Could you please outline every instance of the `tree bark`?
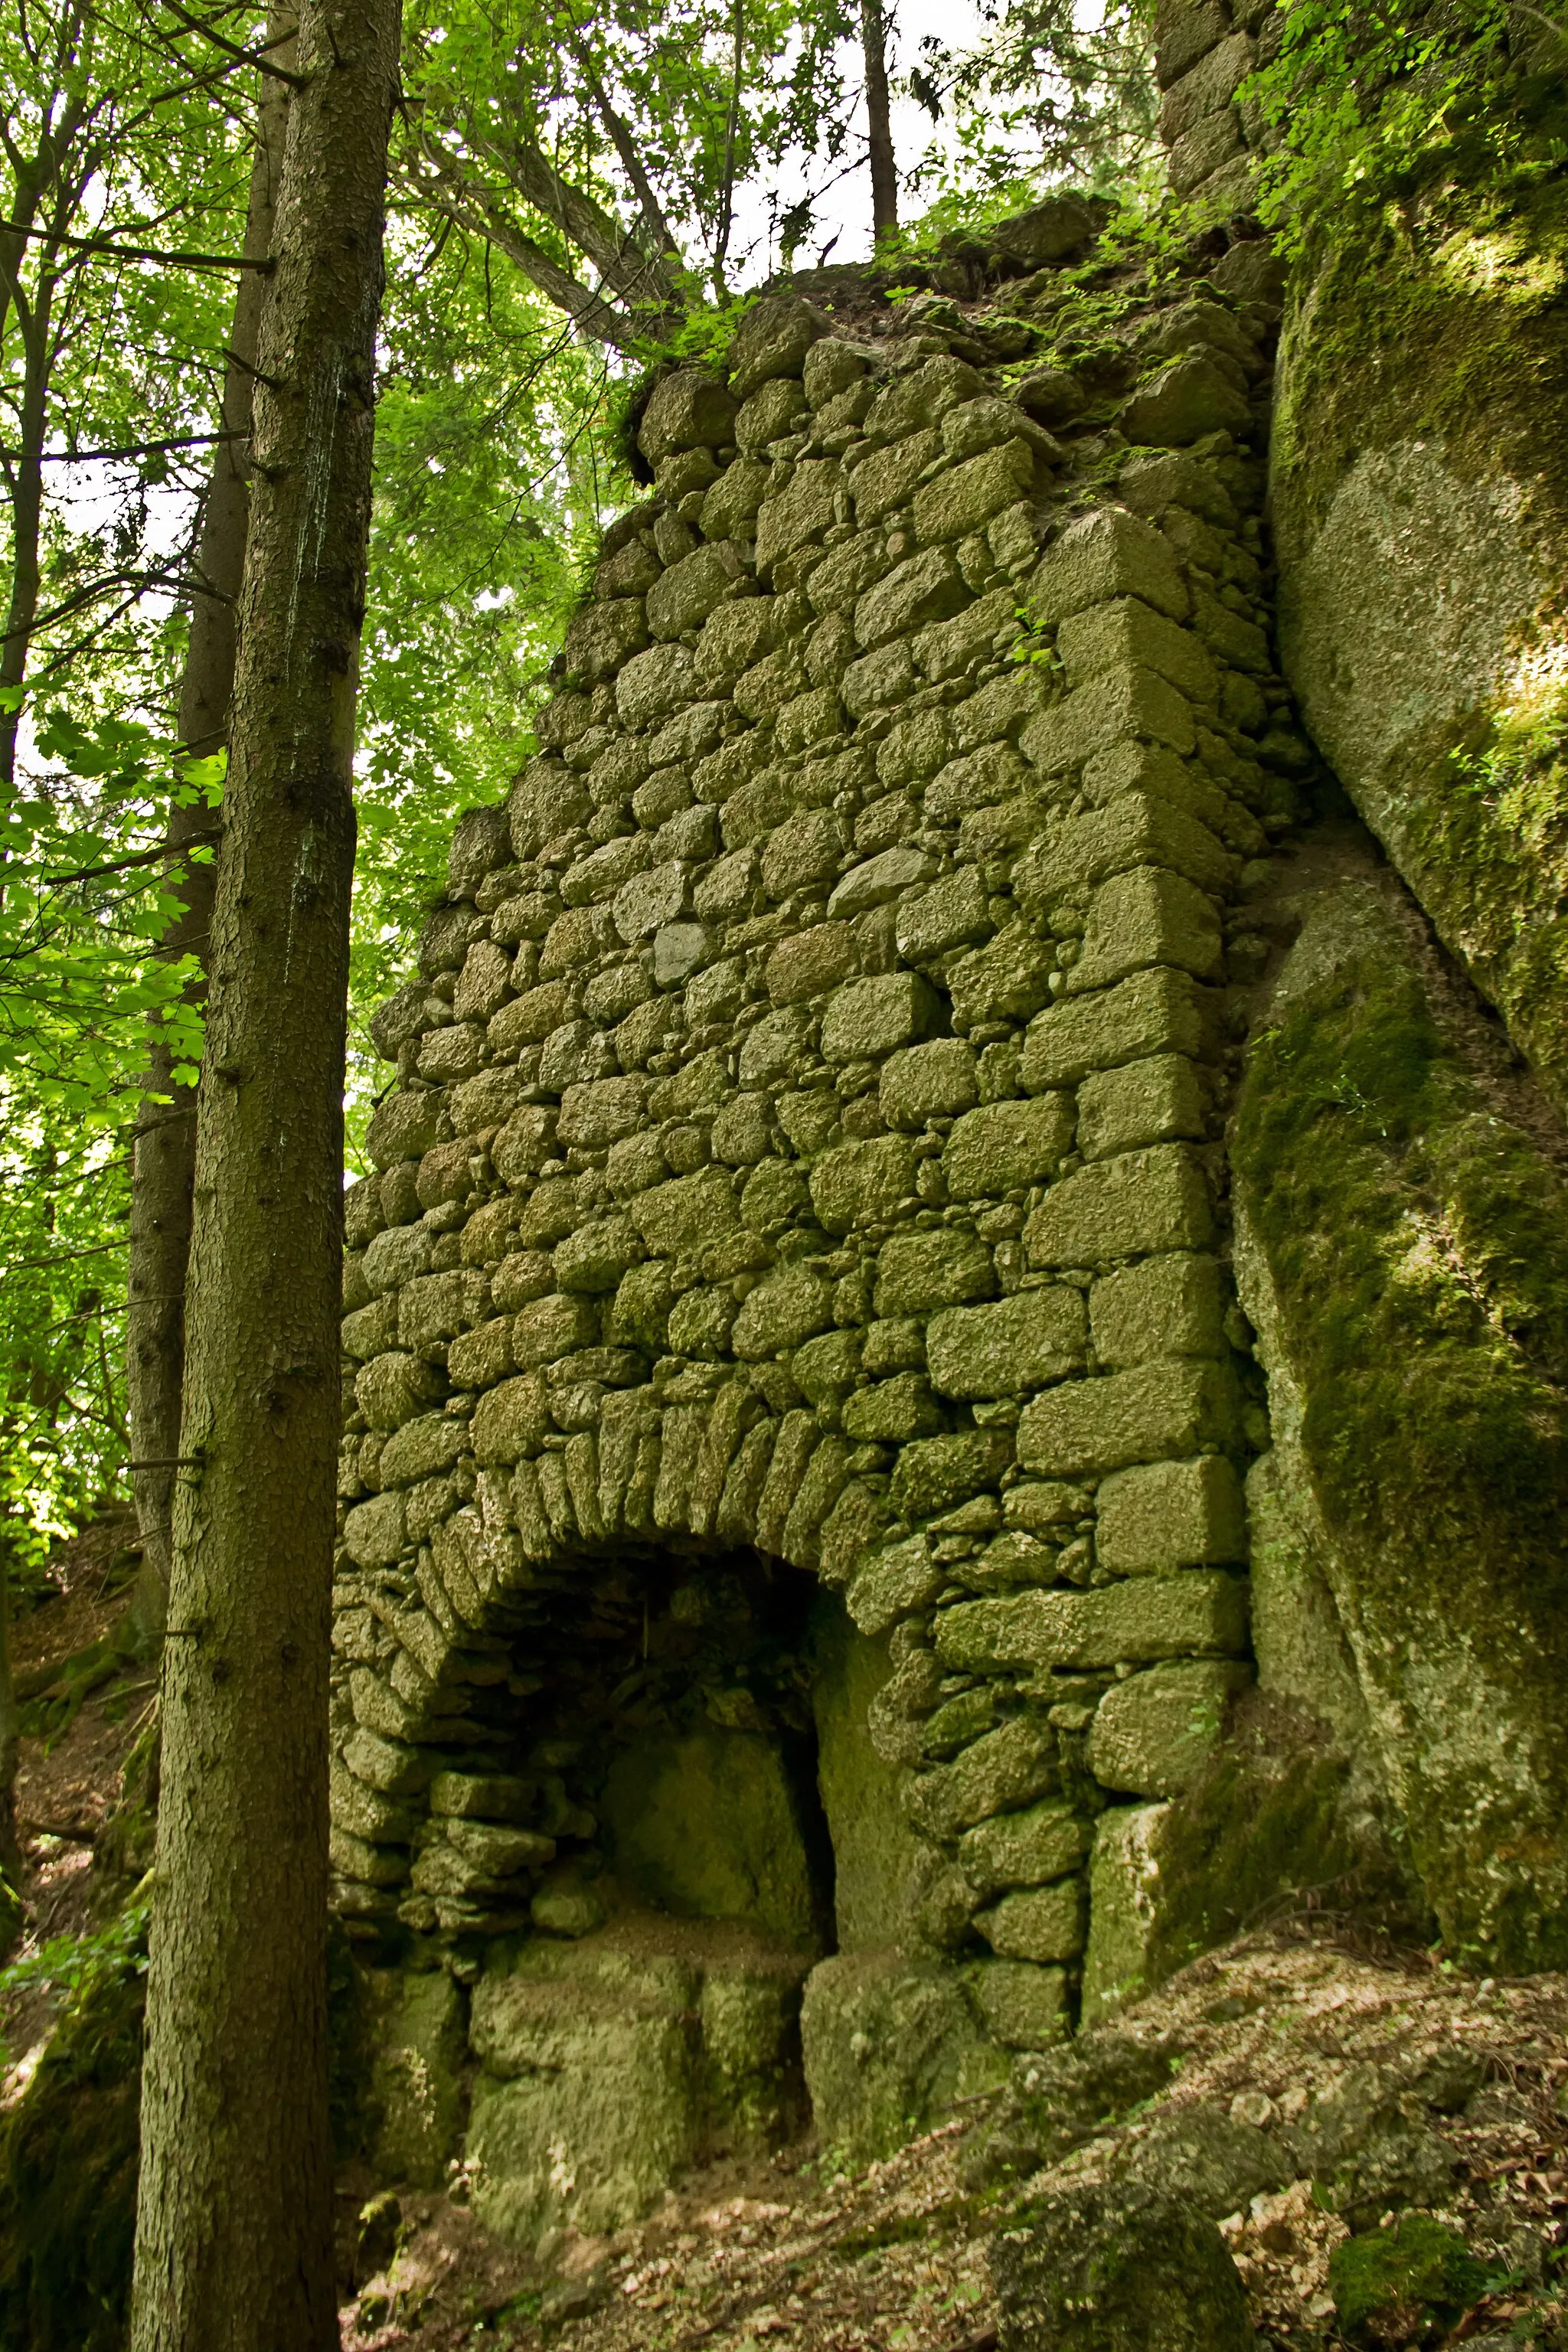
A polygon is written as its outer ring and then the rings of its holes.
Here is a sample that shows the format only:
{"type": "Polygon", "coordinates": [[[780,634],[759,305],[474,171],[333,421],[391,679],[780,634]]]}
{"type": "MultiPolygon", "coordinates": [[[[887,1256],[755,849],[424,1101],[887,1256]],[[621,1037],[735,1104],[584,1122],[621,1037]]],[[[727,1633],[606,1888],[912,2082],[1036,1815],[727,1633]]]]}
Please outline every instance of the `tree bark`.
{"type": "Polygon", "coordinates": [[[887,64],[887,22],[883,0],[861,0],[861,25],[868,125],[868,151],[872,191],[874,246],[896,234],[898,226],[898,179],[891,130],[887,64]]]}
{"type": "Polygon", "coordinates": [[[321,2352],[335,2344],[326,2030],[328,1660],[339,1385],[342,1069],[354,825],[352,779],[358,650],[363,610],[386,152],[399,47],[400,0],[306,0],[299,19],[300,88],[290,110],[256,391],[250,530],[240,611],[225,826],[213,919],[208,1036],[200,1088],[181,1454],[200,1464],[177,1480],[163,1699],[163,1774],[143,2080],[132,2342],[136,2352],[321,2352]]]}
{"type": "MultiPolygon", "coordinates": [[[[132,1608],[144,1645],[155,1646],[163,1626],[172,1553],[172,1512],[184,1377],[185,1289],[195,1156],[196,1103],[193,1089],[174,1085],[172,1055],[157,1023],[149,1027],[147,1090],[138,1113],[133,1141],[127,1325],[128,1415],[133,1460],[156,1465],[133,1473],[133,1491],[144,1558],[132,1608]]],[[[207,757],[226,743],[236,661],[236,629],[249,516],[249,460],[244,436],[219,443],[202,520],[178,720],[180,742],[195,757],[207,757]]],[[[176,887],[184,908],[159,947],[170,961],[194,953],[204,971],[194,998],[204,997],[216,866],[189,862],[191,844],[212,822],[207,808],[171,805],[164,839],[168,866],[184,873],[176,887]]],[[[287,82],[262,76],[243,251],[259,259],[270,254],[290,94],[287,82]]],[[[237,436],[249,436],[258,334],[267,281],[258,271],[239,276],[223,391],[221,426],[237,436]]],[[[293,14],[275,11],[268,23],[268,54],[288,71],[293,68],[293,14]]]]}

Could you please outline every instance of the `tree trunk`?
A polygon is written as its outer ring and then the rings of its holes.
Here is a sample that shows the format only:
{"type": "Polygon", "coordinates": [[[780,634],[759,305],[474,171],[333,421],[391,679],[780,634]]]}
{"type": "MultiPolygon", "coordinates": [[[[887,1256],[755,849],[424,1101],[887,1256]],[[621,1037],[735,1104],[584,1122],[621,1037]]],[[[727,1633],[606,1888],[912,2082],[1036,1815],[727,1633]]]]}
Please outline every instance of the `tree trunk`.
{"type": "MultiPolygon", "coordinates": [[[[184,1371],[185,1285],[195,1151],[195,1096],[175,1084],[161,1023],[149,1027],[148,1090],[138,1111],[133,1147],[127,1325],[128,1408],[132,1459],[157,1465],[135,1472],[133,1490],[144,1559],[132,1608],[144,1643],[154,1647],[163,1631],[171,1562],[171,1524],[184,1371]]],[[[236,658],[236,629],[249,513],[249,462],[243,438],[219,443],[202,520],[179,715],[179,740],[195,757],[207,757],[226,743],[236,658]]],[[[243,251],[258,258],[270,254],[289,99],[288,83],[263,76],[243,251]]],[[[258,271],[239,274],[220,419],[226,431],[243,436],[250,431],[259,325],[267,281],[258,271]]],[[[184,908],[159,946],[170,960],[193,952],[205,971],[216,866],[187,863],[178,887],[184,908]]],[[[212,819],[206,807],[170,808],[165,838],[170,865],[177,867],[212,819]]],[[[269,55],[288,71],[293,67],[292,11],[268,18],[269,55]]]]}
{"type": "MultiPolygon", "coordinates": [[[[11,575],[5,635],[0,642],[0,688],[17,688],[24,683],[39,598],[42,500],[42,453],[47,437],[53,283],[47,260],[40,264],[37,285],[30,309],[17,303],[24,355],[24,379],[19,408],[18,450],[14,464],[10,517],[12,547],[11,575]]],[[[0,797],[9,800],[15,787],[16,753],[20,723],[20,709],[0,710],[0,797]]]]}
{"type": "Polygon", "coordinates": [[[898,222],[898,180],[891,130],[887,64],[887,20],[882,0],[861,0],[861,23],[868,126],[868,152],[872,191],[874,246],[897,233],[898,222]]]}
{"type": "Polygon", "coordinates": [[[200,1089],[181,1453],[201,1465],[178,1478],[163,1694],[163,1774],[143,2083],[132,2340],[136,2352],[320,2352],[335,2344],[325,1995],[328,1676],[339,1365],[342,1079],[353,824],[352,773],[358,650],[363,607],[386,150],[399,48],[398,0],[310,0],[300,12],[300,89],[291,104],[256,393],[250,529],[240,613],[224,836],[213,921],[208,1035],[200,1089]]]}
{"type": "Polygon", "coordinates": [[[9,1569],[8,1550],[0,1548],[0,1877],[5,1883],[0,1891],[0,1958],[5,1958],[13,1948],[22,1924],[21,1881],[23,1861],[16,1807],[16,1790],[21,1736],[20,1714],[11,1655],[9,1569]]]}

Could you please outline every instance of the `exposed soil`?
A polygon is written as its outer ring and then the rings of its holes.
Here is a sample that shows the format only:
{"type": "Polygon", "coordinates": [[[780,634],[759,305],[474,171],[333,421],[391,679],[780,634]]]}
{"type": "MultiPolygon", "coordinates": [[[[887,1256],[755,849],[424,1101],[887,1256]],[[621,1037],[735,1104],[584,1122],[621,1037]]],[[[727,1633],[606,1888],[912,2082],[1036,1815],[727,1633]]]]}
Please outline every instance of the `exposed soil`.
{"type": "MultiPolygon", "coordinates": [[[[121,1794],[124,1762],[142,1726],[155,1690],[155,1670],[129,1662],[74,1705],[68,1720],[49,1733],[22,1738],[16,1790],[17,1818],[24,1864],[25,1934],[10,1960],[32,1958],[52,1939],[80,1933],[103,1891],[92,1883],[96,1842],[121,1794]]],[[[133,1529],[128,1514],[105,1517],[50,1555],[47,1595],[12,1624],[13,1670],[24,1693],[48,1668],[112,1637],[129,1604],[126,1552],[133,1529]]],[[[58,2002],[58,1990],[47,1981],[33,1981],[0,1997],[0,2035],[6,2068],[0,2079],[0,2107],[11,2103],[30,2077],[58,2002]]]]}
{"type": "MultiPolygon", "coordinates": [[[[802,2352],[981,2352],[996,2339],[985,2243],[1054,2185],[1115,2177],[1138,2164],[1140,2147],[1217,2117],[1255,2126],[1283,2125],[1368,2066],[1395,2072],[1440,2057],[1469,2093],[1459,2111],[1436,2117],[1453,2158],[1452,2185],[1429,2210],[1460,2232],[1491,2275],[1495,2288],[1446,2331],[1415,2325],[1385,2343],[1566,2344],[1553,2256],[1568,2237],[1568,1979],[1554,1976],[1501,1984],[1463,1978],[1426,1954],[1377,1953],[1354,1935],[1304,1924],[1246,1938],[1195,1964],[1118,2022],[1139,2041],[1163,2038],[1179,2061],[1169,2088],[1044,2172],[984,2190],[964,2144],[984,2130],[995,2102],[985,2102],[858,2178],[822,2180],[807,2147],[752,2168],[693,2175],[654,2219],[611,2240],[571,2245],[557,2280],[533,2280],[449,2198],[411,2194],[400,2199],[402,2250],[342,2313],[344,2352],[457,2352],[457,2346],[591,2346],[594,2352],[761,2352],[763,2345],[802,2352]]],[[[1262,2347],[1342,2344],[1329,2288],[1329,2257],[1351,2227],[1304,2176],[1215,2214],[1243,2276],[1262,2347]]]]}

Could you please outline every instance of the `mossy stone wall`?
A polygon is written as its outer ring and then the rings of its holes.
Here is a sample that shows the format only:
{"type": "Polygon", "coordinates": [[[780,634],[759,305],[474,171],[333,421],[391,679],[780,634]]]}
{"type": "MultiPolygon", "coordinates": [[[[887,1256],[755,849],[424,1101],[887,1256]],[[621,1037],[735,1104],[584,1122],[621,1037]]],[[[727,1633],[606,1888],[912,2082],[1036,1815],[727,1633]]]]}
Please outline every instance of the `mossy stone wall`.
{"type": "MultiPolygon", "coordinates": [[[[728,381],[685,370],[657,383],[639,426],[656,495],[615,526],[510,803],[465,820],[414,981],[375,1024],[398,1078],[371,1129],[378,1174],[350,1191],[333,1841],[342,1912],[368,1950],[472,1969],[486,1937],[593,1935],[618,1906],[745,1914],[809,1948],[805,1891],[769,1906],[750,1877],[631,1817],[690,1745],[798,1738],[794,1660],[813,1678],[801,1627],[763,1655],[710,1577],[765,1592],[774,1560],[816,1579],[837,1624],[816,1634],[822,1794],[842,1876],[838,1936],[926,2013],[923,1969],[950,1970],[932,2012],[968,2021],[915,2083],[893,2072],[878,2105],[922,2113],[931,2082],[978,2079],[965,2046],[1036,2044],[1070,2021],[1089,1916],[1087,1860],[1098,1812],[1180,1785],[1200,1769],[1248,1671],[1242,1472],[1264,1432],[1258,1381],[1231,1344],[1221,1155],[1233,894],[1289,815],[1303,752],[1268,656],[1258,509],[1268,313],[1113,260],[1070,285],[1040,272],[1049,328],[1011,320],[853,340],[797,298],[760,304],[737,337],[728,381]],[[642,1665],[587,1701],[583,1660],[634,1616],[647,1578],[642,1665]],[[668,1730],[648,1714],[687,1634],[704,1643],[668,1730]]],[[[823,2129],[864,1994],[863,1969],[807,2000],[823,2129]]]]}

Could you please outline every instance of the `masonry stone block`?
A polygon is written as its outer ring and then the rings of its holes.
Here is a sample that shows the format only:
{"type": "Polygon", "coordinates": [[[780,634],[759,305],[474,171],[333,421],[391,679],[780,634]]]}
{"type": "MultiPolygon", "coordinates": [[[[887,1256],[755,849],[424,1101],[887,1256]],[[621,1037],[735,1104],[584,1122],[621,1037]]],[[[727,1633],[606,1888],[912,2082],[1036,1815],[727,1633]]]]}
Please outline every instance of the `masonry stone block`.
{"type": "Polygon", "coordinates": [[[1123,597],[1067,616],[1058,630],[1058,646],[1070,688],[1076,688],[1104,672],[1140,665],[1155,672],[1194,702],[1212,703],[1217,700],[1220,683],[1212,656],[1201,638],[1138,597],[1123,597]]]}
{"type": "MultiPolygon", "coordinates": [[[[1121,427],[1131,441],[1163,446],[1186,446],[1211,433],[1225,431],[1246,437],[1253,422],[1247,399],[1212,357],[1195,353],[1172,362],[1133,395],[1122,410],[1121,427]]],[[[1224,161],[1224,155],[1215,153],[1215,163],[1224,161]]]]}
{"type": "Polygon", "coordinates": [[[875,1311],[881,1318],[930,1313],[940,1308],[984,1300],[994,1295],[996,1278],[991,1250],[980,1238],[961,1229],[940,1229],[924,1233],[900,1233],[884,1244],[877,1261],[875,1311]]]}
{"type": "Polygon", "coordinates": [[[374,1429],[392,1431],[413,1419],[422,1409],[437,1401],[441,1387],[435,1370],[424,1359],[405,1351],[388,1349],[363,1365],[355,1379],[355,1400],[374,1429]]]}
{"type": "Polygon", "coordinates": [[[696,674],[693,655],[681,645],[664,645],[634,655],[621,669],[616,682],[616,709],[624,723],[632,728],[644,727],[674,712],[685,701],[696,698],[696,674]]]}
{"type": "Polygon", "coordinates": [[[958,1861],[963,1873],[982,1900],[1004,1889],[1048,1884],[1079,1869],[1092,1839],[1092,1826],[1061,1796],[1051,1796],[1022,1810],[999,1814],[971,1828],[958,1841],[958,1861]]]}
{"type": "Polygon", "coordinates": [[[1134,975],[1103,992],[1049,1006],[1029,1024],[1022,1062],[1023,1083],[1032,1093],[1071,1085],[1089,1075],[1158,1055],[1179,1055],[1194,1061],[1206,1057],[1218,1024],[1215,999],[1185,973],[1162,967],[1134,975]]]}
{"type": "Polygon", "coordinates": [[[1030,1265],[1037,1266],[1092,1266],[1157,1252],[1204,1248],[1213,1237],[1213,1218],[1205,1180],[1186,1145],[1160,1145],[1093,1162],[1055,1185],[1024,1228],[1030,1265]]]}
{"type": "Polygon", "coordinates": [[[350,1559],[359,1567],[370,1569],[395,1562],[404,1548],[405,1534],[403,1497],[399,1493],[388,1491],[349,1510],[344,1524],[344,1543],[350,1559]]]}
{"type": "Polygon", "coordinates": [[[962,957],[947,972],[954,1027],[963,1032],[996,1019],[1024,1020],[1047,1003],[1056,964],[1055,950],[1040,942],[1024,923],[1012,923],[986,944],[962,957]]]}
{"type": "MultiPolygon", "coordinates": [[[[764,450],[770,442],[795,432],[806,420],[801,387],[792,378],[795,371],[789,371],[766,382],[743,399],[735,417],[735,438],[738,449],[746,452],[764,450]]],[[[767,468],[770,480],[773,468],[767,468]]]]}
{"type": "Polygon", "coordinates": [[[1199,980],[1214,980],[1219,970],[1223,951],[1217,915],[1212,898],[1184,877],[1163,868],[1146,866],[1113,876],[1100,887],[1093,898],[1079,961],[1067,975],[1067,992],[1074,994],[1113,984],[1139,969],[1161,965],[1184,970],[1199,980]]]}
{"type": "Polygon", "coordinates": [[[1103,1480],[1099,1493],[1095,1553],[1103,1567],[1119,1575],[1161,1575],[1188,1566],[1240,1563],[1247,1559],[1247,1529],[1241,1483],[1232,1464],[1221,1455],[1128,1467],[1103,1480]]]}
{"type": "Polygon", "coordinates": [[[626,2226],[655,2202],[674,2173],[697,2154],[700,2124],[692,2036],[677,2007],[591,1985],[518,1987],[501,2011],[487,1976],[476,1991],[471,2035],[486,2063],[475,2089],[466,2152],[480,2183],[473,2202],[481,2224],[513,2244],[538,2253],[556,2242],[565,2226],[594,2232],[626,2226]]]}
{"type": "Polygon", "coordinates": [[[552,1424],[547,1393],[542,1374],[537,1369],[531,1373],[502,1381],[487,1391],[476,1406],[471,1428],[473,1450],[479,1463],[489,1465],[510,1464],[539,1451],[552,1424]]]}
{"type": "Polygon", "coordinates": [[[982,877],[973,867],[961,867],[929,888],[900,898],[895,936],[900,954],[910,962],[922,963],[952,949],[983,942],[994,929],[982,877]]]}
{"type": "Polygon", "coordinates": [[[1078,1093],[1078,1148],[1086,1160],[1096,1160],[1144,1146],[1182,1139],[1202,1139],[1207,1124],[1205,1086],[1196,1064],[1184,1055],[1163,1054],[1128,1064],[1117,1069],[1096,1071],[1085,1078],[1078,1093]]]}
{"type": "Polygon", "coordinates": [[[1185,1655],[1238,1656],[1246,1649],[1247,1612],[1246,1580],[1222,1573],[1194,1570],[1176,1575],[1136,1579],[1086,1591],[1035,1591],[954,1604],[938,1612],[935,1643],[938,1655],[951,1671],[981,1672],[1001,1668],[1105,1668],[1120,1663],[1155,1662],[1185,1655]]]}
{"type": "Polygon", "coordinates": [[[972,601],[972,593],[960,573],[955,558],[947,547],[931,547],[907,560],[859,598],[854,608],[857,640],[868,650],[910,634],[931,623],[945,619],[972,601]]]}
{"type": "Polygon", "coordinates": [[[976,1060],[973,1048],[963,1039],[939,1039],[893,1053],[882,1071],[879,1098],[883,1115],[893,1127],[919,1131],[931,1118],[966,1112],[978,1103],[976,1060]]]}
{"type": "Polygon", "coordinates": [[[539,1299],[522,1309],[513,1321],[513,1358],[521,1372],[548,1364],[577,1349],[594,1344],[600,1333],[597,1305],[584,1296],[563,1293],[539,1299]]]}
{"type": "Polygon", "coordinates": [[[824,1152],[813,1164],[810,1176],[810,1198],[822,1224],[829,1234],[844,1234],[859,1224],[875,1223],[891,1215],[902,1202],[914,1196],[915,1161],[909,1142],[902,1137],[888,1136],[839,1145],[824,1152]]]}
{"type": "Polygon", "coordinates": [[[1038,1963],[1072,1960],[1084,1949],[1087,1886],[1081,1878],[1068,1878],[1051,1885],[1011,1893],[975,1917],[974,1925],[999,1956],[1038,1963]]]}
{"type": "Polygon", "coordinates": [[[743,1361],[754,1361],[793,1348],[830,1327],[833,1316],[833,1286],[812,1268],[790,1265],[776,1271],[747,1296],[736,1318],[731,1337],[734,1352],[743,1361]]]}
{"type": "Polygon", "coordinates": [[[1204,824],[1179,808],[1147,792],[1123,793],[1103,807],[1063,824],[1022,859],[1015,886],[1026,903],[1049,906],[1063,895],[1100,883],[1112,875],[1138,866],[1162,867],[1186,878],[1201,890],[1218,895],[1229,887],[1237,863],[1204,824]]]}
{"type": "Polygon", "coordinates": [[[405,1423],[390,1437],[382,1451],[378,1472],[384,1487],[407,1485],[449,1468],[468,1447],[468,1434],[467,1423],[440,1412],[426,1413],[405,1423]]]}
{"type": "Polygon", "coordinates": [[[862,2165],[886,2156],[946,2115],[955,2101],[999,2083],[1005,2071],[1002,2054],[985,2042],[956,1971],[891,1950],[846,1953],[820,1964],[807,1979],[802,2011],[802,2036],[806,2077],[817,2133],[825,2145],[843,2148],[851,2161],[862,2165]]]}
{"type": "Polygon", "coordinates": [[[836,886],[828,899],[828,914],[848,919],[903,897],[904,893],[931,878],[936,864],[928,852],[910,844],[901,844],[887,849],[854,866],[836,886]]]}
{"type": "Polygon", "coordinates": [[[927,1354],[932,1385],[942,1393],[957,1399],[974,1400],[1026,1395],[1080,1369],[1084,1360],[1086,1321],[1081,1293],[1064,1286],[1026,1291],[993,1305],[951,1308],[932,1316],[927,1330],[927,1354]]]}
{"type": "Polygon", "coordinates": [[[835,877],[844,845],[840,828],[831,811],[805,810],[789,818],[772,834],[762,857],[762,877],[770,896],[777,898],[835,877]]]}
{"type": "Polygon", "coordinates": [[[1195,749],[1195,735],[1191,706],[1157,671],[1135,664],[1100,673],[1029,722],[1020,739],[1023,751],[1043,775],[1055,777],[1125,738],[1144,739],[1184,755],[1195,749]]]}
{"type": "Polygon", "coordinates": [[[1038,565],[1030,583],[1030,600],[1039,625],[1051,628],[1084,608],[1131,594],[1175,620],[1185,619],[1191,604],[1170,542],[1147,523],[1118,508],[1103,509],[1069,524],[1038,565]]]}
{"type": "Polygon", "coordinates": [[[1098,1705],[1086,1752],[1090,1769],[1104,1787],[1124,1793],[1165,1799],[1178,1795],[1200,1777],[1217,1748],[1231,1701],[1250,1680],[1250,1669],[1239,1661],[1194,1661],[1163,1664],[1113,1685],[1098,1705]]]}
{"type": "MultiPolygon", "coordinates": [[[[954,1838],[970,1826],[1042,1795],[1056,1785],[1058,1775],[1058,1740],[1049,1725],[1031,1715],[1015,1716],[966,1748],[953,1761],[917,1776],[905,1793],[906,1809],[916,1826],[941,1839],[954,1838]]],[[[1062,1954],[1042,1954],[1041,1958],[1061,1958],[1062,1954]]]]}
{"type": "Polygon", "coordinates": [[[1210,1256],[1181,1252],[1147,1258],[1138,1265],[1124,1267],[1096,1283],[1090,1295],[1090,1312],[1096,1351],[1102,1362],[1117,1368],[1161,1357],[1222,1357],[1227,1352],[1223,1328],[1226,1300],[1218,1263],[1210,1256]]]}
{"type": "Polygon", "coordinates": [[[983,530],[993,518],[1031,488],[1035,477],[1036,453],[1026,441],[1016,437],[951,468],[917,490],[912,499],[916,536],[925,544],[958,540],[983,530]]]}
{"type": "Polygon", "coordinates": [[[996,1486],[1014,1451],[1008,1433],[1001,1430],[975,1430],[919,1441],[902,1448],[890,1482],[889,1499],[894,1510],[909,1520],[927,1519],[996,1486]]]}
{"type": "Polygon", "coordinates": [[[1192,1361],[1159,1361],[1085,1381],[1074,1381],[1026,1405],[1017,1428],[1017,1455],[1024,1467],[1052,1476],[1067,1477],[1197,1454],[1203,1447],[1235,1442],[1236,1400],[1228,1367],[1192,1361]]]}
{"type": "Polygon", "coordinates": [[[488,1390],[515,1369],[511,1340],[511,1318],[508,1316],[497,1317],[452,1340],[447,1350],[447,1370],[450,1380],[458,1388],[488,1390]]]}
{"type": "Polygon", "coordinates": [[[758,515],[755,541],[757,568],[765,579],[782,557],[821,539],[835,520],[835,502],[843,480],[841,467],[833,460],[818,459],[801,462],[782,491],[765,497],[758,515]]]}
{"type": "Polygon", "coordinates": [[[726,1170],[711,1166],[658,1185],[635,1198],[628,1213],[648,1249],[657,1255],[672,1255],[701,1247],[739,1224],[740,1215],[733,1181],[726,1170]]]}
{"type": "Polygon", "coordinates": [[[1151,1977],[1151,1955],[1160,1923],[1162,1889],[1159,1853],[1161,1836],[1172,1812],[1169,1803],[1114,1807],[1100,1818],[1090,1868],[1090,1921],[1083,1977],[1082,2018],[1086,2026],[1103,2022],[1146,1990],[1151,1977]]]}
{"type": "Polygon", "coordinates": [[[938,1018],[939,1004],[932,990],[917,973],[890,972],[847,982],[834,992],[822,1021],[822,1052],[826,1060],[843,1063],[881,1058],[925,1035],[938,1018]]]}
{"type": "Polygon", "coordinates": [[[969,1963],[964,1971],[965,1985],[987,2031],[1004,2047],[1039,2052],[1066,2038],[1072,2029],[1068,1972],[1060,1967],[1046,1967],[995,1958],[969,1963]]]}
{"type": "Polygon", "coordinates": [[[923,469],[942,453],[941,434],[930,429],[914,433],[872,452],[855,470],[851,478],[856,516],[863,529],[878,522],[912,498],[923,469]]]}
{"type": "Polygon", "coordinates": [[[1073,1111],[1069,1096],[1050,1092],[1029,1099],[988,1104],[965,1113],[954,1125],[942,1152],[942,1170],[949,1192],[953,1200],[998,1199],[1050,1178],[1073,1139],[1073,1111]]]}

